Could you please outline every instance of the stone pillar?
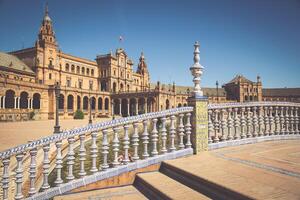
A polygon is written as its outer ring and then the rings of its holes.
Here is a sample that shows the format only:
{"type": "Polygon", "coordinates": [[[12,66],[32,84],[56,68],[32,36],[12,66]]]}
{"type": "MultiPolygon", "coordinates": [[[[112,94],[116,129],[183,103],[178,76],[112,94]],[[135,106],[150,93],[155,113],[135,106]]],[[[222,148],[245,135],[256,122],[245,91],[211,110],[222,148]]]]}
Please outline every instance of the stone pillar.
{"type": "Polygon", "coordinates": [[[0,109],[2,109],[2,96],[0,96],[0,109]]]}
{"type": "Polygon", "coordinates": [[[6,105],[5,104],[5,100],[6,96],[3,96],[3,109],[5,109],[6,105]]]}
{"type": "Polygon", "coordinates": [[[30,98],[27,98],[27,102],[28,106],[27,104],[27,109],[30,109],[30,102],[31,102],[30,98]]]}
{"type": "Polygon", "coordinates": [[[138,99],[136,99],[136,103],[135,107],[136,111],[136,115],[138,115],[138,99]]]}
{"type": "Polygon", "coordinates": [[[128,98],[127,103],[127,116],[130,116],[130,100],[128,98]]]}
{"type": "Polygon", "coordinates": [[[207,151],[208,149],[208,98],[206,97],[198,98],[192,97],[188,99],[188,104],[189,106],[193,106],[194,108],[192,116],[192,133],[191,137],[192,145],[195,154],[196,154],[202,151],[207,151]]]}
{"type": "Polygon", "coordinates": [[[147,98],[145,98],[145,105],[143,106],[145,106],[144,110],[145,108],[145,113],[149,112],[148,111],[148,107],[147,109],[148,105],[147,102],[147,98]]]}
{"type": "Polygon", "coordinates": [[[119,102],[119,115],[122,116],[122,99],[120,99],[119,102]]]}
{"type": "MultiPolygon", "coordinates": [[[[30,102],[31,107],[29,108],[33,109],[33,99],[30,99],[31,104],[30,102]]],[[[39,104],[40,102],[40,108],[41,106],[41,98],[40,100],[39,104]]]]}
{"type": "Polygon", "coordinates": [[[18,108],[17,107],[17,97],[14,97],[14,109],[18,108]]]}

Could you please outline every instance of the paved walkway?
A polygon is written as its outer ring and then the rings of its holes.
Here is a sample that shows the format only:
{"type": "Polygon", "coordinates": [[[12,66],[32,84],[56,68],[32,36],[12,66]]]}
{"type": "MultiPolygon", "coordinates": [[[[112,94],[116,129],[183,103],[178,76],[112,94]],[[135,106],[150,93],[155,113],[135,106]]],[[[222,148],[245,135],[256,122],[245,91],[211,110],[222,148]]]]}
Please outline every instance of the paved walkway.
{"type": "MultiPolygon", "coordinates": [[[[37,139],[53,134],[54,120],[46,120],[42,121],[32,121],[14,122],[10,122],[0,123],[0,151],[2,151],[16,146],[28,142],[29,140],[33,140],[37,139]]],[[[71,119],[69,120],[60,120],[61,128],[64,130],[82,126],[88,124],[88,119],[80,120],[75,120],[71,119]]],[[[98,122],[103,121],[110,120],[110,118],[100,118],[93,121],[98,122]]]]}
{"type": "Polygon", "coordinates": [[[199,155],[173,160],[167,161],[165,162],[183,170],[216,184],[221,185],[227,188],[241,193],[252,198],[259,199],[300,199],[300,140],[291,140],[289,141],[281,141],[267,142],[220,149],[208,152],[204,152],[199,155]]]}

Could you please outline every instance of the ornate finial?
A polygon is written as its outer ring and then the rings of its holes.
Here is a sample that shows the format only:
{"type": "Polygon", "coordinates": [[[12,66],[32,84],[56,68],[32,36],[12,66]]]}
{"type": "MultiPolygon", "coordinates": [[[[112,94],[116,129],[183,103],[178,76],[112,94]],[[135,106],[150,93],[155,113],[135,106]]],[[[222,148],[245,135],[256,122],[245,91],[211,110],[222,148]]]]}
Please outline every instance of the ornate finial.
{"type": "Polygon", "coordinates": [[[202,91],[200,86],[201,76],[203,74],[203,70],[204,68],[200,63],[200,55],[199,44],[197,40],[194,45],[195,49],[194,50],[194,63],[190,69],[191,72],[194,77],[193,79],[194,85],[194,91],[193,91],[195,99],[203,96],[203,91],[202,91]]]}
{"type": "Polygon", "coordinates": [[[44,21],[50,21],[51,23],[51,18],[49,16],[48,6],[48,2],[46,2],[45,10],[44,21]]]}

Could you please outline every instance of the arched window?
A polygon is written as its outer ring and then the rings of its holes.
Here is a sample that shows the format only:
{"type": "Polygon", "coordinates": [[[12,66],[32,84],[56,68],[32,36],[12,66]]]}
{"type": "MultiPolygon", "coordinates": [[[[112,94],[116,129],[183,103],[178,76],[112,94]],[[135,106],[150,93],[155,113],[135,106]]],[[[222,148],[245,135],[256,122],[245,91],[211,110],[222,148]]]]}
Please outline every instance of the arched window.
{"type": "Polygon", "coordinates": [[[169,109],[170,108],[170,104],[168,98],[166,101],[166,109],[169,109]]]}
{"type": "Polygon", "coordinates": [[[59,99],[59,109],[62,110],[64,109],[64,95],[62,94],[60,94],[59,99]]]}
{"type": "Polygon", "coordinates": [[[80,72],[80,67],[78,65],[76,68],[76,73],[79,74],[80,72]]]}
{"type": "Polygon", "coordinates": [[[69,69],[69,64],[67,62],[65,66],[65,71],[67,71],[68,73],[69,69]]]}
{"type": "Polygon", "coordinates": [[[15,92],[12,90],[7,90],[5,94],[5,108],[14,108],[15,102],[14,98],[15,96],[15,92]]]}
{"type": "Polygon", "coordinates": [[[67,109],[69,110],[73,110],[73,107],[74,99],[72,95],[68,95],[67,104],[67,109]]]}
{"type": "Polygon", "coordinates": [[[94,69],[91,69],[91,75],[94,76],[94,69]]]}
{"type": "Polygon", "coordinates": [[[88,103],[88,98],[86,95],[83,99],[83,110],[88,110],[88,105],[89,101],[88,103]]]}
{"type": "Polygon", "coordinates": [[[28,93],[26,92],[21,92],[20,97],[20,108],[23,109],[27,109],[28,107],[28,93]]]}
{"type": "Polygon", "coordinates": [[[89,75],[90,71],[88,67],[86,70],[86,74],[89,75]]]}
{"type": "Polygon", "coordinates": [[[77,110],[80,110],[81,102],[81,97],[79,96],[77,96],[77,110]]]}
{"type": "Polygon", "coordinates": [[[109,99],[107,98],[105,98],[105,110],[108,110],[109,108],[109,99]]]}
{"type": "Polygon", "coordinates": [[[86,68],[82,67],[81,72],[84,76],[85,73],[85,69],[86,68]]]}
{"type": "Polygon", "coordinates": [[[103,109],[102,104],[102,98],[100,96],[98,99],[98,110],[102,110],[103,109]]]}
{"type": "Polygon", "coordinates": [[[96,105],[95,107],[96,102],[96,98],[95,97],[91,97],[91,109],[94,110],[95,110],[95,109],[96,105]]]}
{"type": "Polygon", "coordinates": [[[75,66],[73,65],[71,65],[71,72],[74,73],[75,73],[75,66]]]}
{"type": "Polygon", "coordinates": [[[101,84],[101,91],[107,91],[107,86],[106,81],[102,81],[101,84]]]}
{"type": "Polygon", "coordinates": [[[35,93],[33,96],[33,109],[40,109],[40,101],[41,95],[39,93],[35,93]]]}
{"type": "Polygon", "coordinates": [[[116,83],[114,81],[113,86],[113,92],[116,92],[116,83]]]}
{"type": "Polygon", "coordinates": [[[120,91],[123,91],[124,90],[124,86],[122,82],[120,85],[120,91]]]}

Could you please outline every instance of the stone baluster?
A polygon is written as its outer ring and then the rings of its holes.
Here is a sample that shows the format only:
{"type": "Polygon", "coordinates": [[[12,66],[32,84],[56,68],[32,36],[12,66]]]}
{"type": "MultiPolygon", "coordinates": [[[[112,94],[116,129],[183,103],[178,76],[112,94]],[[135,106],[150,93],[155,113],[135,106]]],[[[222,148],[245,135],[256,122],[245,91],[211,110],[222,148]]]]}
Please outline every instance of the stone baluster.
{"type": "Polygon", "coordinates": [[[283,134],[283,136],[286,132],[285,122],[284,111],[284,107],[280,107],[280,134],[283,134]]]}
{"type": "Polygon", "coordinates": [[[48,182],[48,180],[50,164],[49,156],[50,144],[47,144],[43,146],[44,155],[43,164],[43,184],[41,188],[44,191],[50,188],[50,186],[48,182]]]}
{"type": "Polygon", "coordinates": [[[225,113],[226,111],[225,109],[221,109],[221,141],[225,141],[226,139],[225,133],[227,126],[227,121],[225,117],[225,113]]]}
{"type": "Polygon", "coordinates": [[[264,134],[263,130],[264,124],[264,110],[263,106],[260,106],[258,111],[259,113],[258,121],[259,119],[258,128],[258,136],[263,136],[264,134]]]}
{"type": "Polygon", "coordinates": [[[31,159],[30,163],[29,170],[30,187],[28,192],[29,196],[31,196],[35,194],[36,192],[35,184],[36,172],[36,162],[37,148],[34,148],[30,150],[30,155],[31,159]]]}
{"type": "Polygon", "coordinates": [[[290,134],[295,134],[294,127],[294,107],[290,107],[290,134]]]}
{"type": "Polygon", "coordinates": [[[16,187],[15,198],[16,200],[18,199],[22,199],[24,197],[22,193],[23,174],[23,160],[24,154],[22,153],[16,155],[17,164],[16,171],[15,169],[16,174],[15,179],[16,177],[15,183],[16,181],[16,187]]]}
{"type": "Polygon", "coordinates": [[[130,162],[129,157],[128,151],[129,149],[130,142],[128,130],[129,130],[129,125],[127,124],[125,125],[124,126],[124,136],[123,141],[124,155],[123,164],[128,164],[130,162]]]}
{"type": "Polygon", "coordinates": [[[79,153],[78,153],[80,165],[80,170],[78,174],[81,178],[85,176],[86,175],[85,166],[84,166],[86,158],[86,154],[85,141],[85,133],[82,133],[84,134],[79,135],[80,143],[79,153]]]}
{"type": "Polygon", "coordinates": [[[238,112],[238,108],[236,107],[237,108],[233,108],[234,114],[234,139],[238,139],[240,138],[239,134],[240,120],[239,122],[238,112]]]}
{"type": "Polygon", "coordinates": [[[158,155],[157,145],[158,139],[157,123],[158,119],[156,118],[155,118],[152,120],[153,124],[153,129],[151,135],[152,146],[152,150],[151,155],[154,156],[158,155]]]}
{"type": "Polygon", "coordinates": [[[56,178],[55,182],[54,182],[56,186],[60,186],[63,182],[61,175],[62,176],[63,161],[62,152],[62,141],[58,141],[55,143],[56,147],[56,163],[55,161],[56,167],[55,165],[56,173],[56,178]]]}
{"type": "Polygon", "coordinates": [[[98,171],[96,164],[97,164],[97,159],[98,147],[96,143],[97,141],[97,134],[99,134],[95,131],[94,131],[92,132],[91,133],[91,137],[92,143],[90,149],[91,157],[92,161],[92,165],[90,171],[90,172],[95,173],[98,171]]]}
{"type": "Polygon", "coordinates": [[[253,126],[253,130],[252,134],[254,138],[255,137],[259,134],[257,132],[258,122],[257,112],[257,108],[255,105],[252,109],[253,116],[252,117],[253,121],[252,126],[253,124],[252,128],[253,126]]]}
{"type": "Polygon", "coordinates": [[[275,115],[275,133],[274,131],[275,135],[279,135],[280,131],[279,126],[280,128],[280,118],[278,112],[278,106],[275,107],[275,113],[274,111],[275,115]]]}
{"type": "Polygon", "coordinates": [[[132,158],[134,161],[139,160],[138,150],[139,142],[138,127],[138,123],[136,122],[134,123],[133,124],[134,132],[132,136],[132,143],[134,154],[132,158]]]}
{"type": "Polygon", "coordinates": [[[273,135],[274,133],[273,125],[274,125],[273,109],[273,108],[274,107],[270,106],[269,111],[269,125],[270,129],[269,127],[270,135],[273,135]]]}
{"type": "Polygon", "coordinates": [[[264,108],[265,113],[264,111],[264,115],[265,127],[265,130],[264,135],[267,136],[270,134],[269,127],[269,121],[268,112],[268,108],[266,105],[264,108]]]}
{"type": "Polygon", "coordinates": [[[227,115],[228,129],[228,135],[227,140],[232,140],[233,138],[232,133],[233,125],[232,112],[232,108],[228,108],[227,110],[228,116],[227,115]]]}
{"type": "Polygon", "coordinates": [[[148,150],[149,136],[148,132],[147,128],[148,130],[147,124],[148,126],[148,120],[144,120],[143,123],[143,128],[144,130],[142,134],[142,140],[144,148],[142,149],[144,150],[142,155],[144,159],[147,159],[149,156],[148,150]]]}
{"type": "Polygon", "coordinates": [[[297,107],[295,107],[295,134],[299,134],[299,117],[298,112],[299,108],[297,107]]]}
{"type": "Polygon", "coordinates": [[[162,118],[161,119],[162,123],[161,134],[162,142],[161,153],[163,154],[167,152],[166,144],[167,140],[167,136],[166,123],[166,118],[164,117],[162,118]]]}
{"type": "Polygon", "coordinates": [[[244,139],[246,137],[245,133],[246,121],[244,113],[245,115],[245,107],[243,107],[240,109],[241,113],[241,136],[240,134],[241,139],[244,139]]]}
{"type": "Polygon", "coordinates": [[[186,122],[185,126],[186,140],[187,138],[186,145],[185,144],[186,148],[190,148],[192,147],[191,140],[191,129],[192,131],[191,126],[190,120],[191,116],[191,113],[187,113],[186,116],[186,122]]]}
{"type": "Polygon", "coordinates": [[[8,196],[9,180],[9,170],[10,158],[7,158],[2,160],[3,165],[3,169],[2,186],[2,192],[3,200],[8,200],[8,196]]]}
{"type": "Polygon", "coordinates": [[[105,169],[109,168],[108,161],[109,146],[108,139],[108,131],[109,130],[106,129],[102,130],[103,137],[102,140],[102,148],[103,162],[101,166],[102,170],[107,170],[105,169]]]}
{"type": "Polygon", "coordinates": [[[118,127],[114,127],[113,129],[114,135],[112,143],[113,152],[114,156],[114,159],[112,163],[113,167],[117,167],[120,164],[118,160],[119,154],[119,142],[118,133],[120,130],[120,128],[118,127]]]}
{"type": "Polygon", "coordinates": [[[213,141],[215,143],[219,142],[219,138],[218,134],[219,130],[219,110],[216,109],[214,112],[214,131],[215,133],[213,141]]]}
{"type": "Polygon", "coordinates": [[[184,129],[183,120],[184,114],[179,114],[179,122],[178,129],[179,141],[179,145],[178,146],[180,150],[181,148],[181,150],[185,148],[184,141],[184,129]]]}
{"type": "Polygon", "coordinates": [[[68,151],[67,160],[68,174],[66,178],[68,181],[69,182],[73,180],[75,178],[73,174],[73,169],[75,157],[74,158],[75,152],[74,154],[73,144],[75,140],[75,138],[73,137],[69,137],[68,140],[68,151]]]}
{"type": "Polygon", "coordinates": [[[290,134],[289,119],[289,107],[285,107],[285,112],[286,110],[285,115],[285,126],[286,134],[290,134]]]}
{"type": "Polygon", "coordinates": [[[248,107],[246,108],[247,112],[247,119],[246,117],[247,121],[247,133],[246,134],[247,138],[250,138],[252,136],[251,131],[252,120],[251,115],[251,107],[248,107]]]}
{"type": "Polygon", "coordinates": [[[175,143],[176,130],[175,125],[175,121],[176,117],[173,115],[169,118],[171,119],[170,124],[170,149],[169,147],[170,151],[170,152],[174,152],[176,150],[175,143]]]}

